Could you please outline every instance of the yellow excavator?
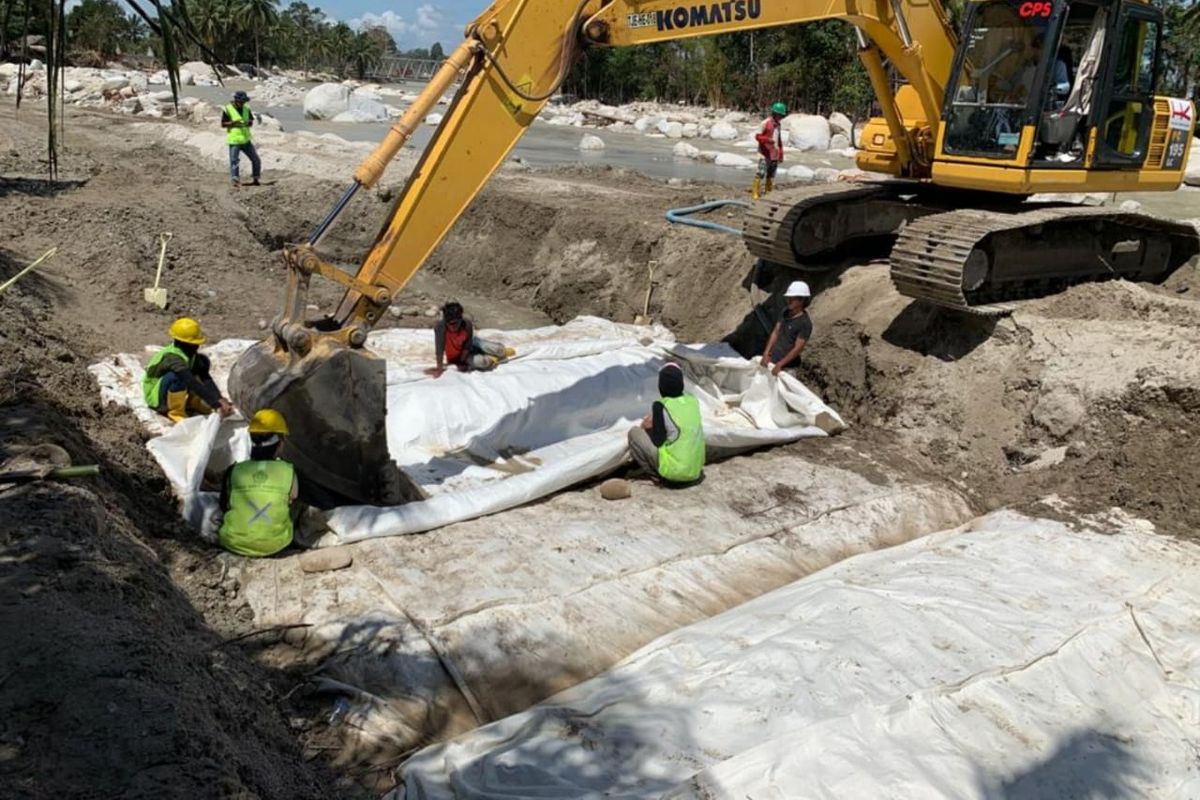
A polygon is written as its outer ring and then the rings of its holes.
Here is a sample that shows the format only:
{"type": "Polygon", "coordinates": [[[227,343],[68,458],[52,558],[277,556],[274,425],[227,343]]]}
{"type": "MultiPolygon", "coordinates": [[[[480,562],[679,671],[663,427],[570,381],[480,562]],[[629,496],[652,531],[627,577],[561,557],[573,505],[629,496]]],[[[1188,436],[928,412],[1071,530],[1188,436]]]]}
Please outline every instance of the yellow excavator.
{"type": "Polygon", "coordinates": [[[866,124],[859,137],[858,167],[890,178],[777,192],[753,204],[742,234],[750,252],[770,262],[800,268],[856,239],[892,235],[891,274],[898,291],[921,301],[977,314],[1001,313],[1022,298],[1040,296],[1077,282],[1111,278],[1157,280],[1200,251],[1194,228],[1173,221],[1109,208],[1027,203],[1032,194],[1172,190],[1181,183],[1195,122],[1192,102],[1155,95],[1163,34],[1162,12],[1142,0],[968,0],[960,39],[938,0],[577,0],[498,0],[474,21],[421,94],[356,170],[353,182],[305,243],[287,248],[287,296],[269,339],[251,348],[236,365],[230,381],[231,396],[245,413],[272,405],[292,423],[288,457],[298,466],[311,501],[323,506],[344,503],[395,504],[420,496],[389,457],[385,428],[385,366],[364,347],[369,332],[518,141],[583,53],[594,47],[619,47],[830,19],[851,24],[882,115],[866,124]],[[320,256],[320,242],[359,189],[373,187],[423,118],[459,82],[448,110],[356,274],[349,275],[320,256]],[[346,293],[333,315],[306,320],[307,289],[314,274],[341,283],[346,293]],[[897,89],[886,65],[899,74],[897,89]]]}

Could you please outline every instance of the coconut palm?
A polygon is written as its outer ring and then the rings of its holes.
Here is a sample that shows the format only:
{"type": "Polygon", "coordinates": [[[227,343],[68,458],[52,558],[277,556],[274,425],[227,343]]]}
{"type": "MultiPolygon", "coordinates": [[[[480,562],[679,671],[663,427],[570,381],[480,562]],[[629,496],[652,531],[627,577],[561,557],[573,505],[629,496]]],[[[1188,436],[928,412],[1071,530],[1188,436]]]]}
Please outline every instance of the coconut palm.
{"type": "Polygon", "coordinates": [[[253,33],[255,57],[255,67],[261,70],[260,45],[261,34],[269,31],[276,22],[278,15],[276,8],[276,0],[234,0],[234,13],[245,28],[253,33]]]}
{"type": "Polygon", "coordinates": [[[356,76],[359,80],[365,80],[368,69],[380,59],[383,53],[383,47],[378,37],[373,36],[366,32],[360,32],[354,35],[349,55],[349,59],[355,68],[356,76]]]}

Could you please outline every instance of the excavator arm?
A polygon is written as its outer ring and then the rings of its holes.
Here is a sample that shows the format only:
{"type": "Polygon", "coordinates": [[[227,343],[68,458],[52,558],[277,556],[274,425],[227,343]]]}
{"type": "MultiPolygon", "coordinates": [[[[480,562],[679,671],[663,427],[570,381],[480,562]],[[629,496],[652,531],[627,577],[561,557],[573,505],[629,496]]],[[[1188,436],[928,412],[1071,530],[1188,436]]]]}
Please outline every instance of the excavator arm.
{"type": "Polygon", "coordinates": [[[881,106],[890,140],[883,144],[896,174],[926,178],[930,167],[925,154],[934,139],[956,42],[939,0],[729,0],[691,5],[667,0],[498,0],[474,21],[425,89],[355,172],[353,183],[305,243],[285,250],[289,279],[284,312],[274,321],[272,337],[248,351],[231,375],[230,392],[244,412],[270,406],[284,412],[292,429],[288,455],[320,495],[308,498],[319,504],[350,502],[391,504],[420,496],[388,458],[384,422],[385,367],[364,348],[370,329],[450,230],[588,48],[626,46],[830,19],[844,20],[857,28],[861,55],[881,106]],[[456,81],[461,82],[443,119],[354,277],[321,258],[318,245],[359,189],[373,187],[411,135],[456,81]],[[315,323],[305,318],[308,283],[315,273],[344,285],[347,291],[334,314],[315,323]],[[886,58],[908,84],[895,95],[881,59],[886,58]]]}

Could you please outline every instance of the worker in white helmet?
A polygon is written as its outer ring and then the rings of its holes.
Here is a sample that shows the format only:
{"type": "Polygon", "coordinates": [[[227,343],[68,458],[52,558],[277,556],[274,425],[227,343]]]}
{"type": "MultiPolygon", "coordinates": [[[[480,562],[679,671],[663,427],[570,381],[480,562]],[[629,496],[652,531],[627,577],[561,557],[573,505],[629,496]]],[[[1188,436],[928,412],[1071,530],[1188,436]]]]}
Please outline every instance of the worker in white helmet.
{"type": "Polygon", "coordinates": [[[778,375],[782,369],[798,367],[800,356],[812,334],[812,322],[806,310],[811,299],[811,292],[807,283],[803,281],[794,281],[788,287],[784,295],[786,304],[769,337],[760,360],[761,366],[770,367],[773,375],[778,375]]]}

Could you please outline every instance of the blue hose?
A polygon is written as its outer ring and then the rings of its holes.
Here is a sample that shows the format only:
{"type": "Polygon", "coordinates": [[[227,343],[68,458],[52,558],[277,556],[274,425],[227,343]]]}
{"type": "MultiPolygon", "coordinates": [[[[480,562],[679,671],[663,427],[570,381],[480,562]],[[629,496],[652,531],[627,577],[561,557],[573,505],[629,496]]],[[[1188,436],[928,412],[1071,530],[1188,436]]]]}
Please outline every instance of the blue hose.
{"type": "Polygon", "coordinates": [[[726,199],[712,201],[695,206],[671,209],[664,214],[668,222],[683,224],[731,234],[741,236],[743,231],[711,221],[686,219],[687,215],[702,211],[706,211],[731,205],[748,208],[752,206],[749,202],[733,199],[726,199]]]}

